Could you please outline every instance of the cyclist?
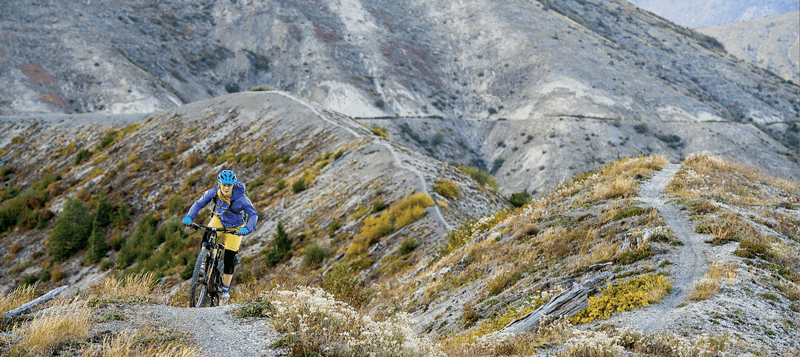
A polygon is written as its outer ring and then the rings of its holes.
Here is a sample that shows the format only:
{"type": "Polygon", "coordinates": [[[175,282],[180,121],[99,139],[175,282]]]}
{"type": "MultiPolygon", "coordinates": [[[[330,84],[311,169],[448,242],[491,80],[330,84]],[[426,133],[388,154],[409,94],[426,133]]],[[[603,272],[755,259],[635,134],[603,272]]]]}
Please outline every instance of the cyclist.
{"type": "MultiPolygon", "coordinates": [[[[223,170],[217,176],[218,185],[207,190],[203,194],[191,207],[182,222],[185,226],[191,224],[199,211],[213,200],[214,204],[211,221],[206,225],[217,228],[238,229],[238,235],[225,233],[220,236],[225,247],[223,262],[223,277],[222,300],[229,300],[229,288],[233,277],[235,257],[238,251],[243,236],[252,232],[256,226],[258,214],[245,192],[245,185],[237,179],[235,173],[229,170],[223,170]]],[[[204,245],[206,244],[204,236],[204,245]]]]}

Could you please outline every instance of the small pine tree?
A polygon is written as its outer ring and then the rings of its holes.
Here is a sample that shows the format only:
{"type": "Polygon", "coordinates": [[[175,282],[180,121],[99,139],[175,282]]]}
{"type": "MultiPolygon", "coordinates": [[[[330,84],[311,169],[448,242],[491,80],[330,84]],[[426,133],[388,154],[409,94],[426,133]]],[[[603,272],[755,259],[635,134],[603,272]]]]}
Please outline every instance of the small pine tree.
{"type": "Polygon", "coordinates": [[[292,241],[284,229],[282,221],[279,221],[277,227],[276,232],[273,238],[272,248],[267,251],[265,259],[265,264],[270,267],[274,267],[282,261],[291,248],[292,241]]]}
{"type": "Polygon", "coordinates": [[[91,235],[89,239],[89,248],[86,255],[85,260],[86,263],[92,264],[100,262],[105,256],[109,248],[108,244],[106,242],[106,238],[102,228],[99,224],[97,218],[95,218],[91,235]]]}
{"type": "Polygon", "coordinates": [[[53,258],[57,261],[62,261],[67,259],[85,247],[92,229],[93,218],[88,212],[88,208],[80,199],[68,198],[61,213],[56,220],[54,228],[52,233],[48,240],[47,247],[53,258]]]}
{"type": "Polygon", "coordinates": [[[114,226],[119,229],[123,229],[128,226],[131,222],[130,211],[124,201],[120,201],[116,207],[116,211],[113,217],[113,222],[114,226]]]}
{"type": "Polygon", "coordinates": [[[107,198],[101,195],[99,198],[96,211],[95,216],[94,224],[102,228],[106,227],[112,223],[113,206],[109,203],[107,198]]]}
{"type": "Polygon", "coordinates": [[[527,191],[526,189],[520,192],[514,193],[509,197],[509,199],[510,203],[516,207],[521,207],[530,202],[530,195],[527,191]]]}

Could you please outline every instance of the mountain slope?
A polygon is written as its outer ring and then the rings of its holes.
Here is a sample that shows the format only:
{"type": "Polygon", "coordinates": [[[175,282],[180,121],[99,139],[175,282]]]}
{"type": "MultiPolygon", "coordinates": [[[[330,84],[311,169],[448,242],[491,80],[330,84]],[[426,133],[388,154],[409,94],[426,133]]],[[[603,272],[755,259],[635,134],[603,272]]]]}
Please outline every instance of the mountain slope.
{"type": "Polygon", "coordinates": [[[796,83],[800,83],[800,34],[800,12],[795,11],[781,15],[765,17],[753,20],[715,26],[698,28],[697,31],[716,38],[723,44],[728,52],[761,68],[770,70],[786,80],[796,83]]]}
{"type": "Polygon", "coordinates": [[[732,0],[699,2],[687,1],[674,1],[667,3],[650,0],[629,0],[646,11],[650,11],[683,26],[694,28],[727,24],[742,21],[746,21],[768,16],[774,16],[796,11],[800,6],[797,1],[789,0],[756,1],[750,0],[730,1],[732,0]]]}
{"type": "MultiPolygon", "coordinates": [[[[302,270],[313,280],[319,278],[309,271],[321,271],[337,262],[361,262],[367,280],[405,268],[435,251],[446,232],[464,221],[493,212],[507,205],[504,199],[453,168],[399,146],[376,135],[351,119],[327,111],[282,92],[251,92],[225,96],[184,106],[119,128],[120,122],[78,126],[61,117],[47,118],[8,119],[0,122],[5,132],[15,135],[3,153],[3,214],[13,215],[13,221],[3,221],[6,242],[21,247],[8,255],[2,265],[16,268],[2,281],[6,291],[14,288],[24,278],[58,275],[77,287],[85,287],[99,279],[96,268],[81,267],[84,252],[61,263],[45,241],[54,225],[53,215],[62,213],[69,196],[84,201],[93,213],[104,196],[115,208],[109,213],[115,218],[124,205],[130,213],[126,223],[115,224],[103,229],[109,241],[118,245],[100,265],[134,272],[155,270],[170,277],[175,284],[184,282],[176,274],[193,266],[200,236],[180,233],[174,217],[181,218],[196,198],[215,183],[215,175],[223,168],[233,168],[248,186],[249,196],[260,213],[259,229],[246,238],[242,249],[244,281],[286,270],[286,276],[302,280],[302,270]],[[270,271],[263,263],[279,220],[294,240],[293,251],[277,271],[270,271]],[[366,221],[390,218],[388,230],[365,241],[360,233],[366,221]],[[400,202],[408,202],[413,194],[421,194],[431,201],[400,223],[399,215],[409,212],[400,202]],[[439,194],[432,186],[445,178],[463,194],[447,198],[439,194]],[[306,264],[303,247],[320,247],[325,252],[319,261],[306,264]],[[415,241],[414,249],[400,256],[395,251],[406,238],[415,241]],[[156,251],[161,241],[175,239],[161,255],[146,250],[156,251]],[[145,238],[158,228],[162,238],[154,245],[145,238]],[[362,250],[347,249],[353,242],[362,244],[362,250]],[[27,212],[31,212],[33,225],[27,225],[27,212]],[[30,194],[38,197],[35,202],[26,199],[30,194]]],[[[198,217],[198,223],[208,219],[207,212],[198,217]]]]}
{"type": "Polygon", "coordinates": [[[747,162],[784,177],[797,177],[800,146],[795,124],[800,112],[800,88],[727,55],[717,41],[659,18],[626,2],[608,0],[586,1],[561,0],[536,2],[467,3],[358,1],[348,3],[291,1],[265,3],[225,2],[194,3],[96,2],[71,6],[55,3],[31,7],[15,1],[0,20],[8,40],[0,44],[5,61],[0,74],[3,113],[99,111],[104,113],[156,111],[214,96],[264,85],[293,93],[355,118],[401,118],[395,125],[383,124],[395,133],[404,121],[424,139],[437,135],[413,124],[420,118],[442,118],[469,129],[469,136],[446,137],[441,151],[431,150],[440,160],[492,169],[497,162],[499,183],[508,190],[544,191],[564,178],[623,156],[662,152],[675,161],[696,150],[713,149],[702,128],[723,134],[713,148],[716,153],[747,162]],[[510,154],[499,142],[510,137],[533,138],[510,154]],[[760,159],[741,153],[755,147],[760,159]],[[447,152],[468,153],[466,162],[447,152]],[[552,130],[561,139],[551,143],[552,130]],[[508,129],[501,121],[515,122],[508,129]]]}
{"type": "MultiPolygon", "coordinates": [[[[662,356],[666,354],[689,355],[793,355],[799,353],[797,317],[800,313],[800,269],[797,246],[800,215],[797,183],[769,177],[760,171],[704,154],[691,156],[680,164],[669,164],[662,156],[619,160],[598,171],[577,177],[552,194],[520,209],[486,216],[453,232],[432,264],[405,277],[399,275],[367,288],[376,294],[363,310],[343,304],[341,297],[307,286],[241,285],[233,296],[234,306],[205,309],[165,306],[183,304],[164,286],[153,287],[152,275],[132,276],[123,281],[110,278],[10,326],[2,352],[32,352],[47,355],[57,352],[96,353],[113,349],[144,355],[146,349],[167,346],[176,354],[228,353],[204,333],[237,338],[236,351],[269,355],[325,353],[336,355],[359,355],[371,352],[417,356],[536,355],[540,354],[662,356]],[[600,286],[589,291],[587,308],[573,317],[552,316],[527,333],[511,335],[496,332],[515,318],[522,316],[570,288],[593,280],[600,286]],[[52,334],[53,338],[32,340],[30,330],[49,332],[56,326],[74,326],[73,333],[52,334]],[[153,347],[125,341],[150,334],[153,347]]],[[[4,311],[31,295],[23,290],[0,300],[0,310],[4,311]]]]}

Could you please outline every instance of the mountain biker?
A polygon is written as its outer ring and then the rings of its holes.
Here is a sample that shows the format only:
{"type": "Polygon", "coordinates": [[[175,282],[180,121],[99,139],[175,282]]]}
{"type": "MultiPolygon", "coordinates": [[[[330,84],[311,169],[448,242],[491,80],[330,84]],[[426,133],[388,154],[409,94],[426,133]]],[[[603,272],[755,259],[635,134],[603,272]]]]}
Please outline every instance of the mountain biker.
{"type": "MultiPolygon", "coordinates": [[[[219,184],[207,190],[203,194],[191,207],[182,222],[185,226],[191,224],[200,210],[214,200],[214,206],[211,219],[207,226],[219,228],[238,229],[239,235],[224,233],[220,236],[225,247],[223,262],[223,277],[222,299],[229,300],[229,287],[233,277],[235,257],[238,251],[243,236],[252,232],[256,226],[258,214],[245,192],[245,185],[237,179],[235,173],[229,170],[223,170],[218,175],[217,180],[219,184]]],[[[204,247],[206,242],[204,237],[204,247]]]]}

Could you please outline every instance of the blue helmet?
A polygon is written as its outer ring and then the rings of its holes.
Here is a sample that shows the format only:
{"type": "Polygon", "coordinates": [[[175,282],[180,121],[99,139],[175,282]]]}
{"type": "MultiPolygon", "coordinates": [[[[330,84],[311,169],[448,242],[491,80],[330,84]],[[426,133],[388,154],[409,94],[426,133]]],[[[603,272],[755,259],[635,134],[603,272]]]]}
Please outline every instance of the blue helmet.
{"type": "Polygon", "coordinates": [[[219,173],[219,174],[217,178],[217,181],[222,184],[234,184],[238,181],[237,180],[235,173],[229,170],[224,170],[219,173]]]}

